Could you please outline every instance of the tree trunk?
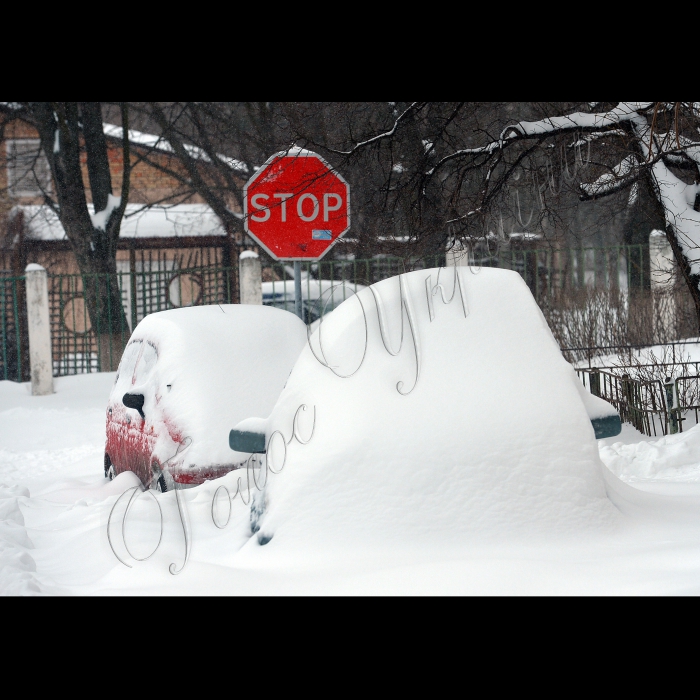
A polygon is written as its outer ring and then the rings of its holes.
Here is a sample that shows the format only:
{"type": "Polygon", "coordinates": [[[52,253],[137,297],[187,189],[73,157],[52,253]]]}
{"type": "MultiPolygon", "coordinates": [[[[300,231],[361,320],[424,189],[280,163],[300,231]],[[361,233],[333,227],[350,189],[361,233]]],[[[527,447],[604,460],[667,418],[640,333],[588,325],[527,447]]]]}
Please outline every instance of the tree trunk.
{"type": "MultiPolygon", "coordinates": [[[[26,296],[26,284],[24,280],[16,280],[16,319],[17,325],[14,330],[19,337],[19,356],[15,359],[20,361],[11,363],[12,368],[18,367],[16,382],[30,381],[29,341],[26,296]]],[[[12,219],[9,225],[8,239],[15,242],[12,258],[12,273],[15,278],[24,277],[27,264],[26,249],[24,243],[24,213],[20,210],[16,216],[12,219]]]]}
{"type": "Polygon", "coordinates": [[[649,234],[653,229],[664,230],[665,226],[665,217],[663,208],[654,193],[650,181],[645,177],[638,180],[638,192],[635,203],[628,209],[629,215],[624,227],[624,241],[627,246],[636,246],[628,251],[630,256],[628,285],[630,290],[647,290],[651,288],[649,244],[649,234]]]}
{"type": "Polygon", "coordinates": [[[110,212],[111,180],[107,149],[102,126],[100,103],[31,103],[31,109],[44,151],[50,164],[60,219],[75,255],[83,280],[83,290],[92,328],[96,336],[100,371],[112,371],[117,369],[124,346],[129,336],[129,329],[122,305],[116,270],[116,250],[121,220],[128,195],[128,175],[130,162],[127,141],[124,146],[125,154],[122,200],[110,212]],[[95,212],[106,212],[102,221],[93,220],[88,209],[88,197],[84,187],[81,159],[81,148],[86,150],[91,196],[95,212]]]}
{"type": "MultiPolygon", "coordinates": [[[[83,281],[84,297],[97,344],[99,371],[115,371],[130,335],[129,327],[122,303],[114,259],[108,260],[95,256],[87,257],[76,252],[83,281]]],[[[104,232],[100,232],[104,237],[104,232]]]]}

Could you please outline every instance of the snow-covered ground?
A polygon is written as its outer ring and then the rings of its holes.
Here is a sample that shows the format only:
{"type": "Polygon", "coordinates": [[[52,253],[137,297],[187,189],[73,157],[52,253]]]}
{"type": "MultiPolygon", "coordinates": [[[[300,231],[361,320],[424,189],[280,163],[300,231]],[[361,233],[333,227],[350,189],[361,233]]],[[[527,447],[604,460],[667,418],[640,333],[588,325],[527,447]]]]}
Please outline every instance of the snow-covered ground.
{"type": "Polygon", "coordinates": [[[106,402],[116,375],[108,373],[59,378],[54,396],[31,397],[28,384],[0,383],[0,594],[194,595],[207,594],[700,594],[700,426],[675,436],[648,440],[627,425],[620,436],[595,443],[572,370],[561,358],[539,312],[517,276],[499,272],[464,277],[464,289],[449,306],[436,299],[427,315],[424,275],[406,280],[404,292],[390,280],[358,295],[365,305],[340,306],[330,318],[322,352],[335,363],[330,369],[313,357],[313,343],[305,348],[268,422],[279,434],[274,452],[278,470],[263,493],[254,488],[252,508],[239,496],[228,503],[222,485],[235,494],[239,472],[186,491],[137,494],[135,476],[126,472],[110,483],[102,473],[106,402]],[[399,316],[386,315],[383,342],[376,322],[373,293],[380,294],[384,310],[401,310],[400,298],[414,299],[404,352],[398,354],[399,316]],[[456,358],[466,356],[480,360],[456,370],[456,358]],[[420,352],[411,346],[409,330],[420,340],[420,352]],[[365,350],[362,341],[363,314],[368,323],[365,350]],[[346,379],[362,355],[363,369],[346,379]]]}
{"type": "MultiPolygon", "coordinates": [[[[107,520],[119,493],[134,485],[127,473],[111,483],[103,477],[104,409],[115,373],[58,378],[54,396],[31,397],[28,384],[0,383],[0,594],[223,594],[238,595],[265,594],[700,594],[700,507],[696,508],[697,516],[682,517],[689,498],[700,506],[700,428],[658,440],[645,438],[625,424],[622,436],[599,441],[601,457],[614,473],[638,486],[679,497],[678,520],[660,517],[653,503],[601,532],[585,528],[578,537],[559,537],[556,532],[532,542],[519,540],[445,541],[444,547],[422,547],[420,542],[397,549],[378,542],[371,548],[340,547],[334,556],[309,550],[279,557],[271,546],[261,547],[249,531],[249,510],[236,498],[228,526],[220,531],[212,523],[210,509],[214,488],[211,483],[185,492],[192,531],[191,560],[179,576],[168,573],[171,562],[179,569],[184,561],[184,540],[173,493],[159,495],[164,515],[163,544],[150,560],[127,567],[117,561],[106,538],[107,520]]],[[[134,554],[144,556],[157,543],[159,519],[152,503],[145,499],[126,527],[147,529],[134,554]]],[[[111,530],[119,540],[120,521],[111,530]]],[[[219,507],[220,525],[228,514],[219,507]]]]}

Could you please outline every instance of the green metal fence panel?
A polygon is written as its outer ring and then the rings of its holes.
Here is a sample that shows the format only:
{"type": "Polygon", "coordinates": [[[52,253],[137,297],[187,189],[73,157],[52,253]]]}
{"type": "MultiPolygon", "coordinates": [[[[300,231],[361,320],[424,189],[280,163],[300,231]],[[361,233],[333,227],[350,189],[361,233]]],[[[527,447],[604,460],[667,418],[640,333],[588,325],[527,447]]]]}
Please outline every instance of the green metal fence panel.
{"type": "Polygon", "coordinates": [[[21,276],[0,275],[0,341],[2,345],[0,356],[0,380],[25,381],[29,380],[28,357],[28,335],[26,321],[25,278],[21,276]]]}
{"type": "Polygon", "coordinates": [[[49,300],[52,335],[53,369],[56,376],[100,371],[103,366],[115,366],[119,358],[113,357],[126,343],[136,325],[147,315],[168,309],[195,305],[231,303],[235,277],[233,268],[211,267],[177,270],[164,264],[147,270],[145,266],[131,272],[119,272],[116,276],[122,308],[111,308],[113,277],[107,275],[49,274],[49,300]],[[109,329],[115,342],[101,343],[98,338],[109,329]],[[86,296],[95,295],[96,308],[90,311],[86,296]]]}

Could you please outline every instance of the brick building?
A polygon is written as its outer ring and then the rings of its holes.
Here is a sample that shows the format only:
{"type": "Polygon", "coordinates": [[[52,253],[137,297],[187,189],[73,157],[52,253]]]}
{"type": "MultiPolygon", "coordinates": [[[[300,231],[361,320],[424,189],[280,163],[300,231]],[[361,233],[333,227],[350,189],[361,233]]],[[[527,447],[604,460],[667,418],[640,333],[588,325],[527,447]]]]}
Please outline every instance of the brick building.
{"type": "MultiPolygon", "coordinates": [[[[219,303],[236,300],[236,275],[230,272],[236,265],[239,250],[253,247],[251,239],[234,240],[211,209],[176,176],[183,171],[169,144],[150,134],[130,130],[131,160],[130,192],[116,253],[117,275],[125,320],[122,340],[127,339],[136,323],[153,311],[199,303],[219,303]]],[[[28,379],[27,334],[23,276],[27,263],[39,263],[49,271],[49,294],[52,334],[54,374],[71,374],[104,368],[83,294],[91,279],[81,274],[68,239],[56,213],[46,202],[53,196],[51,173],[36,130],[20,119],[6,122],[0,132],[0,351],[0,379],[28,379]]],[[[122,127],[104,124],[113,193],[121,191],[123,167],[122,127]]],[[[82,155],[83,181],[89,205],[91,201],[86,154],[82,155]]],[[[240,173],[241,184],[248,178],[244,166],[232,160],[228,163],[240,173]]],[[[236,212],[236,202],[230,201],[229,208],[236,212]]]]}
{"type": "MultiPolygon", "coordinates": [[[[151,266],[194,267],[213,263],[225,267],[232,266],[237,248],[253,246],[250,240],[232,241],[221,225],[214,225],[214,214],[198,194],[193,192],[167,171],[184,172],[168,143],[153,135],[131,130],[130,137],[132,163],[129,202],[122,226],[117,254],[118,268],[123,271],[151,266]]],[[[32,126],[16,118],[5,124],[0,145],[0,269],[19,274],[29,262],[39,262],[51,272],[73,273],[78,271],[69,243],[56,216],[45,202],[45,195],[52,195],[51,176],[47,159],[42,152],[38,135],[32,126]]],[[[113,190],[116,194],[121,190],[123,167],[122,128],[114,125],[104,124],[113,190]]],[[[82,154],[83,180],[89,203],[90,195],[86,154],[82,154]]],[[[228,158],[231,166],[240,173],[242,183],[247,177],[245,165],[228,158]]],[[[231,201],[229,207],[236,212],[237,202],[231,201]]]]}

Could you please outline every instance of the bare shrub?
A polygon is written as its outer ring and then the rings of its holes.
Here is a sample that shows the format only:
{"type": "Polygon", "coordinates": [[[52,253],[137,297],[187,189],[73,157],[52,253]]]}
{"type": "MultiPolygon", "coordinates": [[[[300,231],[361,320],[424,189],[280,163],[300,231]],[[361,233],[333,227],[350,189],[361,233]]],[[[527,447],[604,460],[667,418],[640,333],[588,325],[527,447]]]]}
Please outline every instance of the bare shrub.
{"type": "Polygon", "coordinates": [[[574,362],[591,359],[596,356],[607,354],[621,347],[658,345],[698,335],[693,303],[686,289],[680,286],[665,289],[637,290],[630,293],[615,287],[607,288],[584,287],[575,289],[560,289],[554,294],[541,297],[538,303],[560,348],[576,348],[566,352],[567,359],[574,362]]]}
{"type": "Polygon", "coordinates": [[[611,362],[611,367],[608,371],[619,376],[626,374],[637,381],[644,382],[659,380],[663,382],[668,378],[673,380],[687,373],[687,365],[691,360],[690,355],[680,347],[673,349],[667,345],[659,348],[647,348],[635,351],[629,350],[618,353],[616,358],[611,362]]]}
{"type": "Polygon", "coordinates": [[[545,296],[540,299],[540,307],[554,336],[561,348],[581,348],[582,350],[570,351],[570,359],[575,361],[589,358],[591,352],[587,348],[628,344],[627,319],[627,299],[625,294],[616,289],[600,289],[585,287],[577,289],[558,290],[558,294],[545,296]]]}

